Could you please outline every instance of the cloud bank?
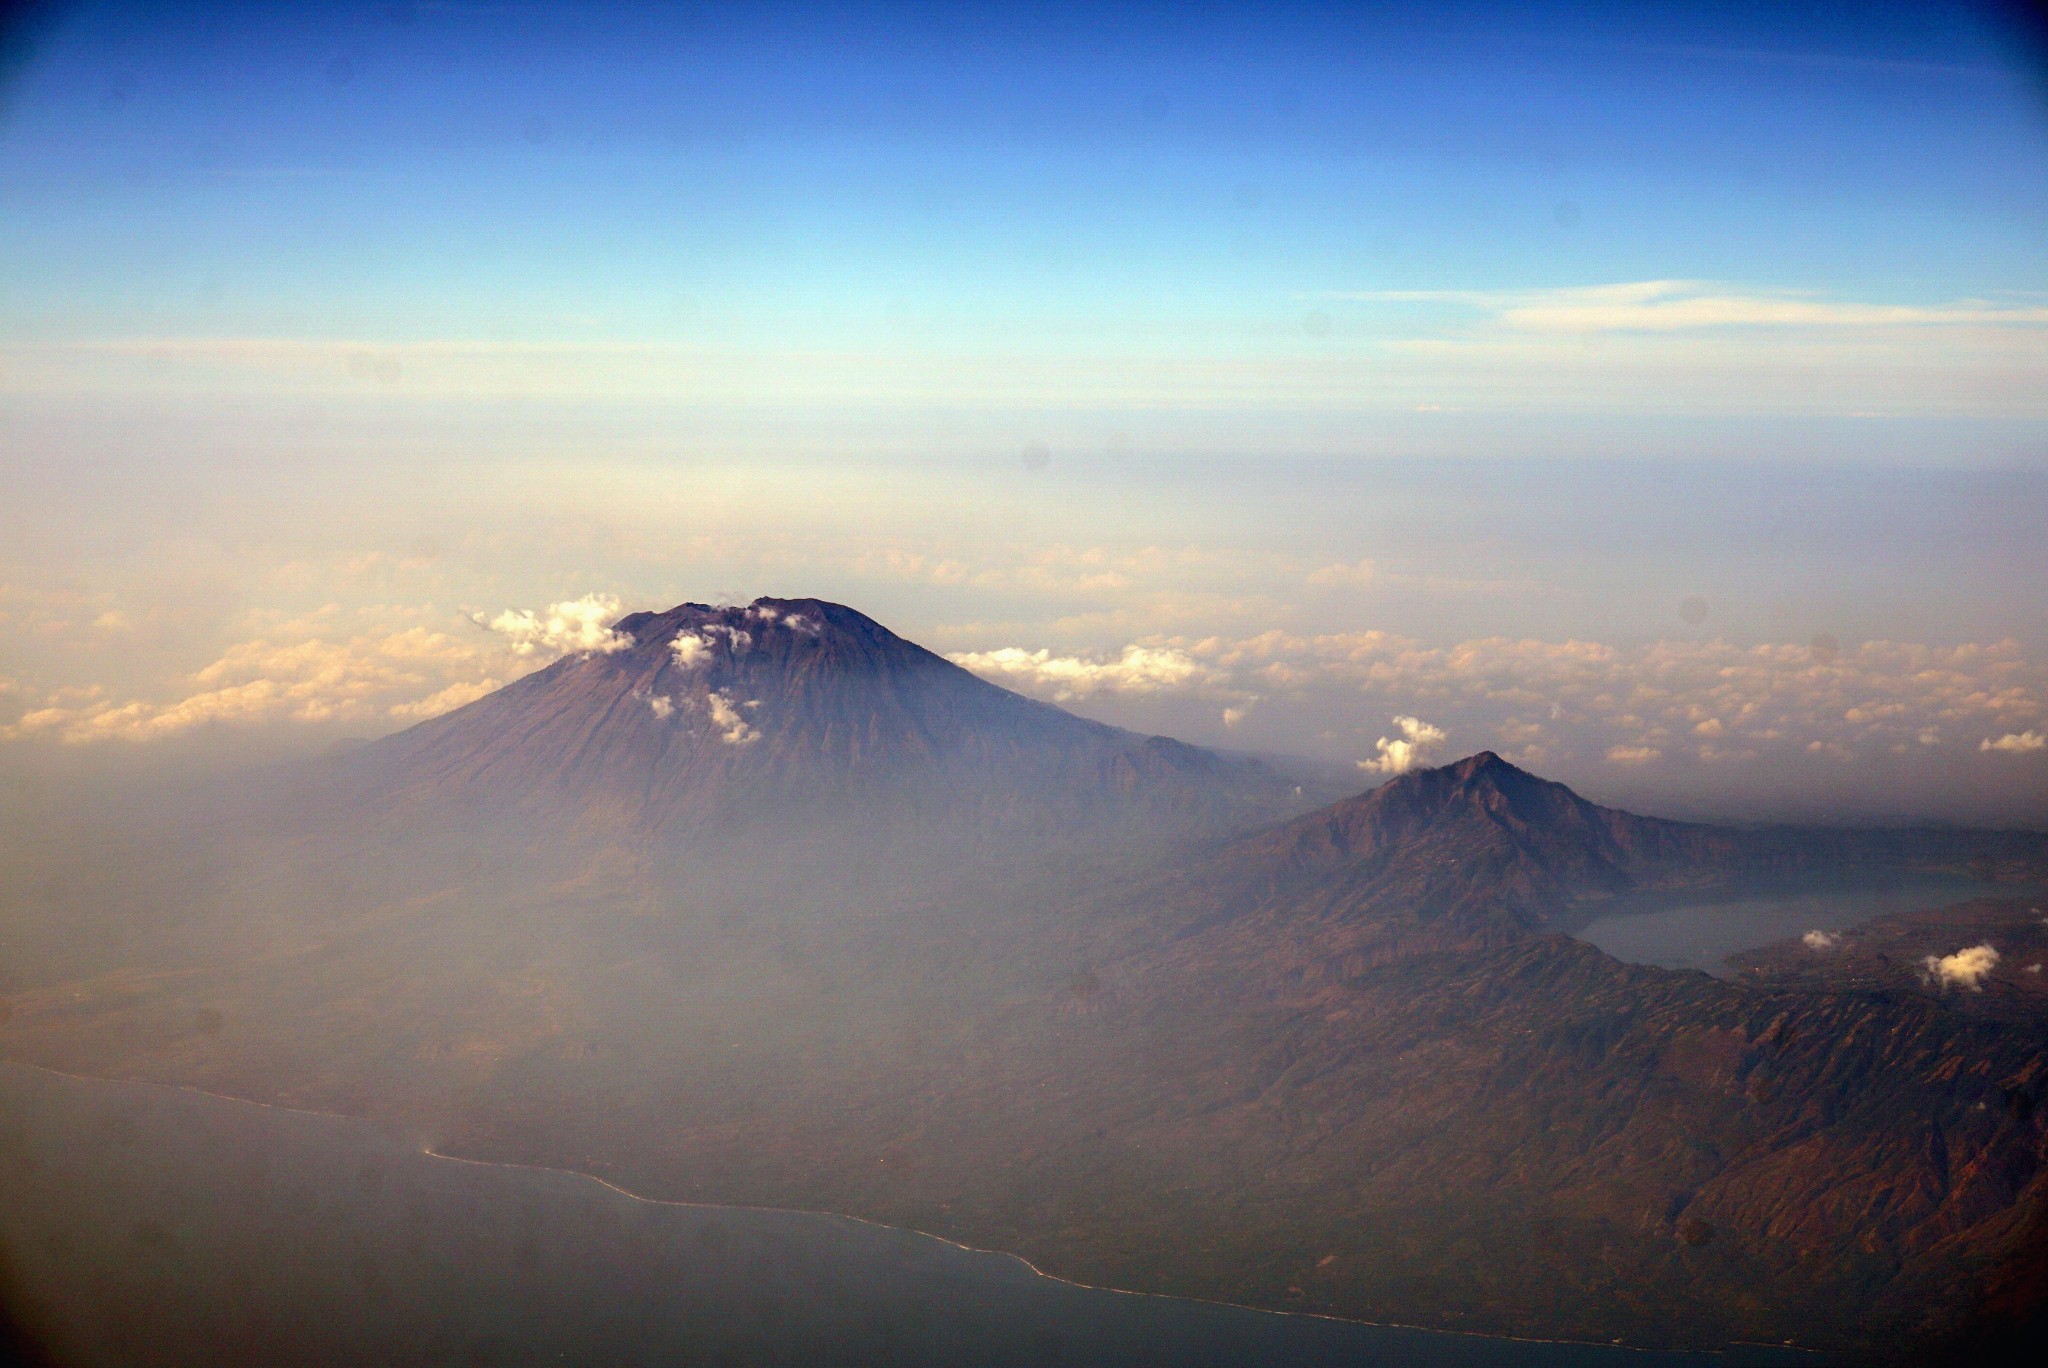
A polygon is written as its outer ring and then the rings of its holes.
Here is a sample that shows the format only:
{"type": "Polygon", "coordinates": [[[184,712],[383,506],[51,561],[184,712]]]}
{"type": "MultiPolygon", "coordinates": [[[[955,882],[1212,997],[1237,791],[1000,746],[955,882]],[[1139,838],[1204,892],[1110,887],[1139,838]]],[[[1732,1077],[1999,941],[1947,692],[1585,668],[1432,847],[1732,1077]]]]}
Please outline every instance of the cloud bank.
{"type": "Polygon", "coordinates": [[[947,658],[963,668],[1008,687],[1062,701],[1087,698],[1100,693],[1143,694],[1188,690],[1217,682],[1221,674],[1180,648],[1133,644],[1125,647],[1115,659],[1102,660],[1075,655],[1059,656],[1046,649],[1031,651],[1011,646],[990,651],[952,653],[947,658]]]}
{"type": "MultiPolygon", "coordinates": [[[[1051,701],[1181,696],[1226,702],[1243,722],[1248,701],[1259,699],[1261,716],[1289,702],[1326,710],[1355,710],[1358,701],[1429,712],[1432,727],[1456,726],[1472,745],[1493,745],[1518,763],[1542,765],[1576,753],[1637,770],[1678,760],[1733,765],[1778,752],[1852,764],[1858,756],[1923,754],[1985,730],[1998,737],[1970,750],[2027,755],[2047,748],[2048,668],[2026,656],[2016,641],[1941,646],[1885,641],[1738,645],[1720,640],[1664,640],[1623,647],[1585,640],[1548,641],[1494,636],[1441,646],[1382,631],[1310,634],[1273,630],[1245,638],[1152,636],[1109,655],[1064,654],[1014,647],[954,653],[950,659],[996,682],[1051,701]]],[[[1369,763],[1379,773],[1419,749],[1419,739],[1402,729],[1369,763]]]]}
{"type": "MultiPolygon", "coordinates": [[[[1134,727],[1202,738],[1204,725],[1240,744],[1366,762],[1368,773],[1389,775],[1432,760],[1433,731],[1455,736],[1462,749],[1494,748],[1515,763],[1583,783],[1602,768],[1627,785],[1695,784],[1682,767],[1719,766],[1739,785],[1738,767],[1810,777],[1821,765],[1846,776],[1873,758],[1893,767],[1939,757],[1944,775],[1976,765],[2019,776],[2048,755],[2048,670],[2012,640],[1939,646],[1896,641],[1759,643],[1672,639],[1619,646],[1591,640],[1488,637],[1441,644],[1386,631],[1271,631],[1247,635],[1152,635],[1094,650],[999,644],[952,652],[951,659],[1002,686],[1134,727]],[[1391,715],[1414,721],[1382,730],[1364,724],[1391,715]]],[[[369,736],[458,708],[567,651],[615,649],[620,638],[604,625],[616,605],[594,593],[512,617],[507,630],[460,631],[474,620],[425,605],[330,606],[296,617],[252,611],[213,658],[156,682],[130,668],[131,685],[45,684],[14,674],[0,693],[0,742],[147,743],[214,730],[315,727],[369,736]]],[[[65,605],[79,638],[130,667],[143,660],[128,638],[157,628],[133,611],[127,628],[93,626],[121,606],[86,598],[65,605]]],[[[739,628],[676,638],[668,649],[685,670],[753,640],[739,628]]],[[[736,698],[715,733],[743,738],[753,730],[736,698]]],[[[756,632],[803,631],[809,624],[761,621],[756,632]]],[[[54,630],[20,612],[17,630],[54,630]]]]}
{"type": "Polygon", "coordinates": [[[390,724],[415,722],[475,700],[501,686],[503,661],[469,643],[423,627],[333,640],[318,636],[292,637],[316,624],[285,623],[273,634],[232,646],[212,663],[179,679],[179,695],[166,699],[114,699],[95,686],[59,689],[0,729],[0,740],[51,739],[68,744],[160,741],[211,727],[246,727],[273,722],[390,724]]]}

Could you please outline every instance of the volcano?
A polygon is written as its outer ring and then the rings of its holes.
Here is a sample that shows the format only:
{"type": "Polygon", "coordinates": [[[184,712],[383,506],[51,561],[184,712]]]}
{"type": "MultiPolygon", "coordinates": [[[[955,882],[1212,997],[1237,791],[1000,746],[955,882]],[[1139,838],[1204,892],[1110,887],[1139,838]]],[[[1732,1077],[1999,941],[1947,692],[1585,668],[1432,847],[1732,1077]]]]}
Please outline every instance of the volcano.
{"type": "Polygon", "coordinates": [[[686,605],[620,618],[606,648],[571,655],[476,702],[365,748],[347,761],[354,782],[368,785],[380,803],[458,802],[470,810],[514,812],[656,840],[759,829],[842,830],[863,839],[1000,834],[1070,844],[1239,830],[1314,804],[1299,779],[1262,762],[1089,721],[987,682],[849,608],[822,600],[761,598],[745,606],[686,605]]]}

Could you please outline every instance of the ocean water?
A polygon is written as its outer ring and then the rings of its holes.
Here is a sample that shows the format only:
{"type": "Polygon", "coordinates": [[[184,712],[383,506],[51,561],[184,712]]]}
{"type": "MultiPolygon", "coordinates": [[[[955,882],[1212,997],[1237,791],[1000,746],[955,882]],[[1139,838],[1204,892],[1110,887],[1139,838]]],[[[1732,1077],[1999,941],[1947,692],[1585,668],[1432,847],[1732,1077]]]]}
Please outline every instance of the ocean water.
{"type": "Polygon", "coordinates": [[[78,1079],[0,1062],[0,1285],[10,1315],[60,1363],[85,1365],[348,1364],[1386,1365],[1390,1368],[1668,1368],[1812,1359],[1766,1352],[1725,1355],[1664,1354],[1377,1327],[1073,1286],[1039,1276],[1018,1259],[825,1214],[649,1203],[580,1174],[447,1159],[367,1121],[284,1110],[161,1086],[78,1079]]]}

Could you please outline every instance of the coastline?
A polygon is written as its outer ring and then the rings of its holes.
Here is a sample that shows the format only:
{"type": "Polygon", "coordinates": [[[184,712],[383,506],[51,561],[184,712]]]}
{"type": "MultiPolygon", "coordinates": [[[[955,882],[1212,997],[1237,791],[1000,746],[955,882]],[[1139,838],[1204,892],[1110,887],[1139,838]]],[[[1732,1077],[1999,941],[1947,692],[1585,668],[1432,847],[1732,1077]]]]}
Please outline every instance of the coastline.
{"type": "MultiPolygon", "coordinates": [[[[1717,1348],[1670,1348],[1618,1342],[1492,1333],[1391,1321],[1379,1321],[1085,1282],[1046,1271],[1021,1254],[1001,1249],[969,1245],[932,1232],[844,1212],[808,1208],[657,1197],[635,1191],[596,1173],[562,1166],[443,1152],[424,1142],[414,1151],[425,1158],[478,1168],[542,1174],[595,1185],[640,1205],[706,1212],[722,1211],[847,1223],[895,1234],[910,1235],[961,1253],[1006,1260],[1045,1282],[1082,1291],[1363,1328],[1500,1343],[1583,1348],[1611,1352],[1721,1357],[1729,1354],[1749,1352],[1822,1363],[1839,1358],[1839,1351],[1735,1341],[1717,1348]]],[[[13,1068],[98,1087],[151,1089],[184,1094],[280,1114],[376,1127],[373,1117],[261,1100],[187,1084],[85,1074],[0,1056],[0,1069],[13,1068]]]]}

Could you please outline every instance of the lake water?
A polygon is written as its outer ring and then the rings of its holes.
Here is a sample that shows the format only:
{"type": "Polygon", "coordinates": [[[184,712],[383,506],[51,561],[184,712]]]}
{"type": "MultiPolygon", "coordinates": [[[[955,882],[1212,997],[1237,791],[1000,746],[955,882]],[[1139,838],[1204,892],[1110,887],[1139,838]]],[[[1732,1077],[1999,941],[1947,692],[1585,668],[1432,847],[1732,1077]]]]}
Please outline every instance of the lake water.
{"type": "Polygon", "coordinates": [[[1924,877],[1850,886],[1789,883],[1673,905],[1632,908],[1602,917],[1572,934],[1625,962],[1697,970],[1728,977],[1728,956],[1811,930],[1836,931],[1879,916],[1943,906],[1978,897],[2022,897],[2039,895],[2040,889],[1955,878],[1924,877]]]}
{"type": "Polygon", "coordinates": [[[1070,1286],[1039,1276],[1018,1260],[833,1216],[644,1202],[582,1175],[445,1159],[365,1121],[292,1112],[156,1086],[74,1079],[0,1062],[0,1283],[9,1311],[68,1364],[425,1364],[1384,1365],[1390,1368],[1649,1368],[1813,1360],[1788,1354],[1688,1355],[1512,1341],[1342,1323],[1070,1286]]]}

